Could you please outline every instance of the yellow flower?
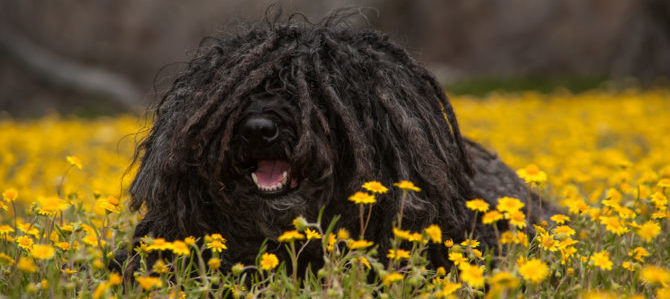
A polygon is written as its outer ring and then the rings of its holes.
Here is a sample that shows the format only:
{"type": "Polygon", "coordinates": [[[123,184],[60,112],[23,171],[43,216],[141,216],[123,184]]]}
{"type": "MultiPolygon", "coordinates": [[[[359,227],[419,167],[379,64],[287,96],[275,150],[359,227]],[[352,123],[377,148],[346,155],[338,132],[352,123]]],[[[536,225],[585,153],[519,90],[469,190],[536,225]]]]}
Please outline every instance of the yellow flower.
{"type": "Polygon", "coordinates": [[[18,196],[18,192],[17,190],[13,188],[9,188],[9,189],[4,190],[2,194],[3,199],[8,203],[15,201],[18,196]]]}
{"type": "Polygon", "coordinates": [[[340,228],[337,233],[337,238],[341,240],[345,240],[350,238],[349,232],[345,229],[344,228],[340,228]]]}
{"type": "Polygon", "coordinates": [[[71,224],[66,224],[61,226],[60,225],[60,230],[67,232],[73,232],[74,228],[71,224]]]}
{"type": "Polygon", "coordinates": [[[98,236],[93,232],[88,232],[87,234],[82,240],[84,243],[90,246],[97,247],[99,247],[100,244],[105,247],[106,241],[102,239],[99,245],[98,239],[98,236]]]}
{"type": "Polygon", "coordinates": [[[542,183],[546,181],[547,177],[546,173],[540,170],[539,169],[536,165],[532,164],[531,164],[526,167],[522,169],[517,170],[517,173],[519,177],[523,178],[526,182],[527,183],[542,183]]]}
{"type": "Polygon", "coordinates": [[[411,237],[411,232],[407,230],[402,230],[395,227],[394,226],[392,230],[394,235],[400,239],[405,240],[409,240],[411,237]]]}
{"type": "Polygon", "coordinates": [[[64,158],[71,164],[69,165],[75,166],[80,169],[82,169],[81,162],[77,156],[68,156],[64,158]]]}
{"type": "Polygon", "coordinates": [[[158,288],[162,287],[162,283],[160,279],[156,277],[145,277],[140,276],[136,277],[136,280],[144,290],[150,290],[154,288],[158,288]]]}
{"type": "Polygon", "coordinates": [[[607,230],[618,235],[622,235],[630,230],[616,217],[612,216],[600,216],[599,219],[601,224],[605,225],[607,230]]]}
{"type": "Polygon", "coordinates": [[[78,157],[74,156],[67,156],[66,159],[70,164],[71,165],[76,167],[80,169],[80,170],[82,169],[82,165],[81,161],[78,157]]]}
{"type": "Polygon", "coordinates": [[[511,231],[506,231],[501,234],[500,239],[501,244],[511,244],[515,242],[516,241],[516,237],[514,233],[511,231]]]}
{"type": "Polygon", "coordinates": [[[667,270],[658,266],[652,265],[645,265],[642,269],[640,274],[640,278],[645,282],[649,284],[659,284],[663,286],[663,287],[667,287],[670,283],[670,271],[667,270]]]}
{"type": "Polygon", "coordinates": [[[169,250],[173,247],[171,242],[167,242],[164,238],[155,238],[147,248],[148,251],[164,251],[169,250]]]}
{"type": "Polygon", "coordinates": [[[659,192],[656,192],[651,196],[650,201],[654,203],[655,207],[660,210],[665,210],[668,203],[668,201],[667,197],[663,194],[659,192]]]}
{"type": "Polygon", "coordinates": [[[195,237],[189,236],[184,239],[184,243],[189,246],[195,245],[196,241],[195,237]]]}
{"type": "Polygon", "coordinates": [[[572,239],[568,237],[569,238],[567,238],[563,240],[558,244],[558,248],[562,250],[563,249],[565,249],[578,243],[577,241],[572,239]]]}
{"type": "Polygon", "coordinates": [[[221,260],[218,258],[213,257],[215,258],[210,258],[207,264],[209,268],[213,269],[217,269],[219,268],[221,264],[221,260]]]}
{"type": "Polygon", "coordinates": [[[448,256],[449,260],[450,260],[457,266],[463,263],[467,263],[467,259],[464,257],[462,253],[458,252],[450,252],[448,256]]]}
{"type": "Polygon", "coordinates": [[[392,184],[395,186],[399,188],[407,191],[408,190],[414,191],[416,192],[420,192],[421,190],[420,188],[416,186],[410,181],[405,180],[401,180],[400,182],[392,184]]]}
{"type": "Polygon", "coordinates": [[[607,201],[603,201],[604,204],[610,206],[614,206],[618,204],[621,201],[622,197],[621,193],[618,190],[611,188],[607,190],[606,194],[606,198],[608,203],[605,202],[607,201]]]}
{"type": "Polygon", "coordinates": [[[562,224],[568,221],[570,221],[570,219],[568,216],[561,214],[556,214],[552,216],[551,215],[550,219],[558,224],[562,224]]]}
{"type": "Polygon", "coordinates": [[[628,255],[634,257],[632,258],[642,263],[644,263],[644,257],[646,257],[650,255],[650,254],[645,248],[641,247],[635,247],[631,252],[630,251],[628,255]]]}
{"type": "Polygon", "coordinates": [[[33,239],[27,236],[21,236],[16,239],[18,246],[26,250],[26,251],[30,251],[32,248],[34,243],[33,239]]]}
{"type": "Polygon", "coordinates": [[[171,249],[173,253],[177,255],[188,256],[190,255],[190,250],[188,246],[185,242],[179,240],[175,240],[172,244],[171,249]]]}
{"type": "Polygon", "coordinates": [[[495,287],[502,287],[510,289],[518,288],[519,284],[519,279],[509,272],[505,271],[500,271],[492,276],[488,279],[488,283],[495,287]]]}
{"type": "Polygon", "coordinates": [[[575,234],[575,232],[573,229],[566,225],[562,225],[555,228],[554,227],[553,233],[557,235],[571,236],[575,234]]]}
{"type": "Polygon", "coordinates": [[[0,235],[4,234],[8,234],[13,232],[15,231],[11,226],[7,225],[0,225],[0,235]]]}
{"type": "Polygon", "coordinates": [[[613,299],[620,298],[622,297],[608,292],[600,291],[586,291],[581,294],[580,298],[587,299],[613,299]]]}
{"type": "Polygon", "coordinates": [[[105,282],[102,282],[97,286],[92,295],[94,299],[98,299],[103,297],[110,286],[111,285],[105,282]]]}
{"type": "Polygon", "coordinates": [[[483,212],[487,212],[489,208],[489,204],[483,200],[481,199],[474,199],[466,202],[466,207],[471,210],[476,211],[483,212]]]}
{"type": "Polygon", "coordinates": [[[637,231],[637,233],[644,241],[649,242],[660,234],[661,230],[661,228],[659,224],[655,222],[650,220],[641,225],[641,226],[637,231]]]}
{"type": "Polygon", "coordinates": [[[600,251],[600,252],[593,254],[590,259],[593,263],[594,265],[599,267],[603,270],[611,270],[612,268],[613,263],[611,262],[609,252],[605,251],[600,251]]]}
{"type": "Polygon", "coordinates": [[[409,238],[408,241],[412,242],[421,243],[426,243],[429,240],[425,240],[425,242],[424,242],[423,237],[420,233],[412,233],[409,238]]]}
{"type": "Polygon", "coordinates": [[[123,281],[121,275],[120,275],[117,273],[112,272],[109,276],[109,277],[108,281],[110,285],[120,285],[123,281]]]}
{"type": "Polygon", "coordinates": [[[37,244],[32,247],[32,249],[30,253],[34,258],[45,260],[49,260],[49,259],[53,258],[54,254],[55,254],[55,250],[52,246],[48,245],[41,244],[37,244]]]}
{"type": "Polygon", "coordinates": [[[440,227],[434,224],[426,228],[425,231],[428,235],[433,243],[441,243],[442,241],[442,233],[440,227]]]}
{"type": "Polygon", "coordinates": [[[366,268],[371,269],[371,266],[369,262],[365,257],[361,256],[360,255],[357,259],[357,261],[365,266],[366,268]]]}
{"type": "Polygon", "coordinates": [[[321,235],[315,230],[308,228],[305,231],[306,236],[308,240],[315,239],[320,239],[321,237],[321,235]]]}
{"type": "Polygon", "coordinates": [[[404,259],[408,259],[410,256],[410,252],[406,250],[400,249],[395,250],[393,249],[389,249],[389,251],[387,255],[388,258],[397,260],[404,259]]]}
{"type": "Polygon", "coordinates": [[[634,268],[633,263],[626,261],[622,263],[622,268],[623,268],[630,271],[634,271],[634,268]]]}
{"type": "Polygon", "coordinates": [[[519,268],[519,272],[525,280],[529,281],[535,284],[542,282],[546,277],[549,273],[549,269],[545,263],[538,259],[530,259],[522,264],[519,268]]]}
{"type": "Polygon", "coordinates": [[[64,274],[70,275],[76,273],[77,273],[77,271],[73,269],[66,268],[62,268],[61,271],[64,274]]]}
{"type": "Polygon", "coordinates": [[[446,297],[450,295],[456,291],[461,288],[462,284],[460,283],[447,282],[442,289],[437,295],[437,297],[446,297]]]}
{"type": "Polygon", "coordinates": [[[278,241],[281,242],[290,242],[296,240],[301,240],[305,238],[305,236],[301,233],[295,230],[291,230],[293,231],[287,231],[278,237],[278,241]]]}
{"type": "Polygon", "coordinates": [[[477,249],[472,249],[472,252],[476,258],[481,259],[483,258],[483,255],[481,251],[477,249]]]}
{"type": "Polygon", "coordinates": [[[337,241],[337,240],[336,236],[332,234],[328,234],[327,237],[328,247],[327,245],[327,250],[330,252],[334,250],[334,246],[337,241]]]}
{"type": "Polygon", "coordinates": [[[510,224],[511,224],[519,228],[523,228],[526,226],[526,222],[524,213],[520,211],[514,211],[507,214],[509,219],[510,224]]]}
{"type": "Polygon", "coordinates": [[[630,209],[625,207],[617,206],[613,208],[618,214],[621,218],[626,219],[630,219],[635,217],[637,215],[630,209]]]}
{"type": "Polygon", "coordinates": [[[382,280],[383,283],[388,286],[389,285],[396,282],[400,281],[403,279],[403,275],[399,273],[395,272],[394,272],[385,276],[382,280]]]}
{"type": "Polygon", "coordinates": [[[367,193],[358,191],[353,195],[352,195],[347,199],[357,204],[371,204],[376,202],[374,195],[367,193]]]}
{"type": "Polygon", "coordinates": [[[222,242],[222,243],[226,242],[226,239],[222,237],[222,235],[218,233],[214,233],[216,234],[206,235],[205,238],[205,242],[210,242],[215,241],[217,240],[222,242]]]}
{"type": "Polygon", "coordinates": [[[279,261],[276,255],[271,253],[264,253],[261,258],[260,264],[262,269],[265,270],[269,270],[267,271],[274,269],[279,263],[279,261]]]}
{"type": "Polygon", "coordinates": [[[485,224],[492,224],[503,218],[503,214],[496,210],[492,210],[484,214],[482,218],[482,223],[485,224]]]}
{"type": "Polygon", "coordinates": [[[546,233],[540,233],[537,238],[540,243],[540,247],[547,251],[554,252],[558,250],[559,248],[558,249],[559,242],[554,239],[553,235],[549,235],[549,234],[545,232],[546,233]]]}
{"type": "Polygon", "coordinates": [[[370,181],[363,184],[362,187],[370,192],[374,193],[381,194],[388,192],[388,188],[387,188],[379,182],[377,181],[370,181]]]}
{"type": "Polygon", "coordinates": [[[22,256],[23,257],[20,257],[18,262],[17,264],[17,268],[23,271],[28,272],[35,272],[38,270],[37,269],[32,260],[32,259],[27,258],[22,256]]]}
{"type": "Polygon", "coordinates": [[[222,252],[222,250],[226,250],[227,248],[227,246],[222,241],[218,240],[212,240],[211,242],[207,243],[206,244],[207,248],[212,250],[214,252],[222,252]]]}
{"type": "Polygon", "coordinates": [[[348,247],[353,250],[361,249],[366,248],[374,244],[373,242],[364,240],[359,240],[353,241],[355,240],[349,240],[347,243],[347,247],[348,247]]]}
{"type": "Polygon", "coordinates": [[[103,259],[97,259],[93,261],[93,264],[94,268],[101,269],[105,268],[104,267],[104,264],[102,260],[103,259]]]}
{"type": "Polygon", "coordinates": [[[518,199],[510,197],[500,197],[502,198],[498,198],[498,203],[496,207],[497,210],[501,212],[506,213],[504,212],[510,213],[514,211],[518,211],[519,210],[525,206],[525,204],[518,199]]]}
{"type": "Polygon", "coordinates": [[[665,178],[658,181],[657,186],[664,188],[666,188],[670,187],[670,178],[665,178]]]}
{"type": "Polygon", "coordinates": [[[516,238],[515,242],[516,244],[520,244],[526,247],[528,247],[529,243],[528,237],[525,233],[517,231],[516,234],[516,238]]]}
{"type": "Polygon", "coordinates": [[[163,274],[168,272],[169,269],[168,268],[164,261],[161,259],[159,259],[153,264],[152,269],[155,273],[163,274]]]}
{"type": "Polygon", "coordinates": [[[118,214],[121,210],[119,206],[119,200],[112,196],[110,196],[106,198],[99,198],[96,202],[94,208],[94,212],[99,215],[104,215],[108,213],[114,213],[118,214]]]}
{"type": "Polygon", "coordinates": [[[666,212],[667,211],[657,211],[652,214],[652,218],[655,219],[657,219],[670,218],[670,211],[666,212]]]}
{"type": "Polygon", "coordinates": [[[476,240],[468,239],[467,239],[460,244],[463,246],[465,246],[473,248],[477,248],[480,244],[480,242],[476,240]]]}
{"type": "MultiPolygon", "coordinates": [[[[186,299],[186,293],[183,291],[179,291],[175,289],[173,289],[170,293],[168,297],[168,299],[186,299]]],[[[237,284],[233,290],[233,296],[234,298],[238,298],[241,296],[235,296],[235,294],[240,294],[235,292],[240,292],[238,291],[237,286],[237,284]]]]}
{"type": "Polygon", "coordinates": [[[14,263],[14,259],[6,254],[0,252],[0,265],[8,266],[12,266],[14,263]]]}
{"type": "Polygon", "coordinates": [[[449,239],[445,241],[444,242],[445,247],[449,247],[448,248],[453,246],[454,245],[454,241],[451,239],[449,239]]]}
{"type": "Polygon", "coordinates": [[[56,215],[58,213],[63,211],[69,207],[69,204],[64,200],[56,196],[50,196],[46,197],[38,197],[38,204],[39,206],[38,213],[43,215],[52,216],[56,215]]]}
{"type": "Polygon", "coordinates": [[[670,287],[666,287],[662,288],[658,288],[656,291],[656,298],[663,299],[665,299],[670,298],[670,287]]]}
{"type": "Polygon", "coordinates": [[[483,268],[475,265],[471,265],[467,263],[462,263],[458,266],[461,271],[460,276],[461,281],[463,281],[467,283],[474,288],[483,288],[484,284],[483,268]]]}

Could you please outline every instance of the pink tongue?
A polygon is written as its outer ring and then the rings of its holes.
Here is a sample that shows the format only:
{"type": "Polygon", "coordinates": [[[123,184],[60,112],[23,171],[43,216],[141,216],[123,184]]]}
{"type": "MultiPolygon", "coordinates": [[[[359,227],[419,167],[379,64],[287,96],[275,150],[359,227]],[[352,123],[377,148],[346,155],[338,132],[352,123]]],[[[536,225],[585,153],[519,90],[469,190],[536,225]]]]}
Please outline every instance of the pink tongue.
{"type": "Polygon", "coordinates": [[[257,170],[255,172],[256,177],[259,185],[270,186],[274,186],[282,180],[282,175],[284,171],[288,172],[290,169],[290,164],[285,160],[258,160],[257,170]]]}

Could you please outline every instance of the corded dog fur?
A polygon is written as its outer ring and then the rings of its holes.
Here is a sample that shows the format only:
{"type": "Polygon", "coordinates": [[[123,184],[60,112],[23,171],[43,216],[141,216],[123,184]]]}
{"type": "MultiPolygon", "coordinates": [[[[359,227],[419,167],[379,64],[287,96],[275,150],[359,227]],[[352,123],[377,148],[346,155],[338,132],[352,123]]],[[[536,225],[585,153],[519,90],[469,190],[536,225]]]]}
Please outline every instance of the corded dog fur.
{"type": "MultiPolygon", "coordinates": [[[[467,200],[480,197],[493,205],[500,196],[510,196],[525,200],[531,198],[532,215],[539,215],[538,200],[510,168],[479,145],[462,137],[453,108],[439,83],[404,50],[380,32],[350,28],[343,17],[336,14],[316,24],[303,21],[265,22],[236,33],[206,39],[184,71],[163,96],[155,111],[155,122],[146,140],[139,145],[140,167],[130,189],[132,196],[131,210],[145,210],[145,216],[136,229],[134,242],[145,235],[173,240],[219,233],[227,240],[228,249],[222,253],[223,268],[237,263],[253,264],[262,243],[267,239],[267,249],[286,261],[285,250],[275,239],[284,231],[293,229],[291,220],[301,215],[313,222],[323,207],[325,226],[336,215],[342,215],[337,225],[359,233],[358,207],[346,199],[367,181],[376,180],[387,186],[406,178],[421,188],[421,192],[410,192],[404,210],[403,229],[418,231],[432,224],[439,224],[445,238],[461,242],[473,226],[473,212],[464,208],[467,200]]],[[[401,191],[391,187],[389,193],[379,196],[372,208],[372,217],[364,238],[380,246],[380,252],[387,252],[392,234],[392,227],[399,210],[401,191]]],[[[320,247],[315,245],[302,253],[300,263],[301,271],[310,263],[315,270],[322,263],[320,247]]],[[[476,224],[475,237],[486,247],[497,243],[492,227],[476,224]]],[[[449,265],[444,246],[434,246],[428,251],[432,265],[449,265]]],[[[129,270],[135,269],[137,261],[131,258],[129,270]]]]}

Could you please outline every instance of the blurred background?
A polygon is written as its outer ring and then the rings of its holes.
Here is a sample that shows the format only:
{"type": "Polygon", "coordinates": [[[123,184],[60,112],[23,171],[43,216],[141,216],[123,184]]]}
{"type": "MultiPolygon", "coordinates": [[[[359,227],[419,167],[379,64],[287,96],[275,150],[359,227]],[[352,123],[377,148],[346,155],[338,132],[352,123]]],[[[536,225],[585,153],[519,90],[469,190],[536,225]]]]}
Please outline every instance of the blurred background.
{"type": "MultiPolygon", "coordinates": [[[[670,0],[376,0],[342,1],[292,0],[280,2],[285,15],[299,11],[315,21],[334,9],[350,6],[369,7],[376,9],[367,13],[370,26],[389,34],[444,83],[448,94],[482,94],[499,89],[513,91],[530,89],[544,92],[562,88],[575,92],[606,86],[612,82],[647,87],[667,84],[670,76],[670,0]]],[[[256,21],[262,18],[268,5],[276,1],[224,0],[182,1],[178,0],[116,0],[84,1],[0,0],[0,117],[34,117],[56,112],[88,116],[143,109],[158,99],[161,91],[169,86],[173,74],[179,71],[180,62],[185,62],[203,37],[214,34],[244,20],[256,21]]]]}

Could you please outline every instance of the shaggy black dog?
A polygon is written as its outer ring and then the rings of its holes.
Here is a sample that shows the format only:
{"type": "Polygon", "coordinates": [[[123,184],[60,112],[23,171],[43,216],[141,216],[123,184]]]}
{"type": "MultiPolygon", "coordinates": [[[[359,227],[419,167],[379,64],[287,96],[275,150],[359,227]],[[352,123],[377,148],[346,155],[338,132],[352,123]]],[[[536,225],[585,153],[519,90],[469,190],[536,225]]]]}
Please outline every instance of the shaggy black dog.
{"type": "MultiPolygon", "coordinates": [[[[253,264],[263,240],[268,240],[268,251],[284,256],[285,250],[275,240],[284,231],[293,229],[292,220],[301,215],[313,222],[323,206],[325,225],[336,215],[342,216],[337,225],[359,233],[358,207],[346,199],[367,181],[376,180],[387,186],[404,179],[414,182],[423,191],[409,194],[404,208],[403,229],[418,231],[434,223],[442,228],[444,239],[463,240],[473,225],[473,213],[464,207],[467,200],[480,197],[493,204],[498,197],[535,198],[512,170],[479,145],[462,137],[452,106],[435,78],[385,35],[373,31],[350,29],[335,15],[317,24],[302,22],[267,22],[233,35],[208,39],[159,103],[151,133],[140,146],[141,164],[131,187],[133,211],[145,207],[146,214],[134,233],[137,239],[146,235],[172,240],[217,233],[226,238],[228,248],[222,257],[224,268],[236,263],[253,264]]],[[[372,217],[364,238],[380,245],[380,252],[386,252],[400,205],[401,190],[393,188],[372,206],[372,217]]],[[[492,227],[477,224],[474,235],[487,247],[496,243],[492,227]]],[[[320,266],[322,254],[316,246],[302,253],[301,269],[310,262],[314,268],[320,266]]],[[[444,245],[430,248],[429,257],[434,265],[449,265],[444,245]]],[[[532,215],[540,214],[536,207],[532,215]]]]}

